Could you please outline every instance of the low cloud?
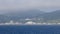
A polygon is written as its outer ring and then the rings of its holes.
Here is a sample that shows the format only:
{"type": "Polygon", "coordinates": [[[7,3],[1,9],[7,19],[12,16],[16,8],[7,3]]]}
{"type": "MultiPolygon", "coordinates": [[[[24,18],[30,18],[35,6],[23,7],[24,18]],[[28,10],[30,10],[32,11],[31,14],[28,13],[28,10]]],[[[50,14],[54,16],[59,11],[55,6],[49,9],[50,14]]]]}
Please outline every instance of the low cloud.
{"type": "Polygon", "coordinates": [[[0,0],[0,10],[8,10],[13,9],[11,10],[18,9],[25,9],[34,8],[47,9],[49,8],[50,9],[54,8],[52,9],[56,8],[60,8],[60,0],[0,0]]]}

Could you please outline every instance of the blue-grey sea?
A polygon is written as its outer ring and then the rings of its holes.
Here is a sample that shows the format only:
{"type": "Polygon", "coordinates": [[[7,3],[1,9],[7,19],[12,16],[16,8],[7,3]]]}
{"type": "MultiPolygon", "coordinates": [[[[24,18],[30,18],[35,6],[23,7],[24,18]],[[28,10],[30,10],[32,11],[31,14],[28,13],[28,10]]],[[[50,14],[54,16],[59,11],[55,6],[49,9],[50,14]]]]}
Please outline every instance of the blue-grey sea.
{"type": "Polygon", "coordinates": [[[13,25],[9,26],[0,26],[0,34],[60,34],[60,26],[58,25],[22,25],[18,26],[13,25]]]}

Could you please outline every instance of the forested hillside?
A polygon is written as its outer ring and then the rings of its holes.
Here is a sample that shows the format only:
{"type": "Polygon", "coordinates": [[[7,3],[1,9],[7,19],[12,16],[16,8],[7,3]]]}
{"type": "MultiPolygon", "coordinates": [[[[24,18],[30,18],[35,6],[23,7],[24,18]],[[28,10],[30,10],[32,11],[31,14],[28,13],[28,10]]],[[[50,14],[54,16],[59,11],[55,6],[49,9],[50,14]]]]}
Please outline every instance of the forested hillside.
{"type": "Polygon", "coordinates": [[[58,22],[56,23],[60,22],[60,10],[55,11],[46,13],[47,12],[45,12],[38,10],[29,10],[24,12],[23,10],[23,12],[19,11],[15,13],[14,12],[5,14],[1,14],[0,17],[0,23],[4,23],[12,21],[15,22],[28,22],[24,19],[28,18],[32,20],[30,21],[39,22],[52,22],[50,23],[58,22]]]}

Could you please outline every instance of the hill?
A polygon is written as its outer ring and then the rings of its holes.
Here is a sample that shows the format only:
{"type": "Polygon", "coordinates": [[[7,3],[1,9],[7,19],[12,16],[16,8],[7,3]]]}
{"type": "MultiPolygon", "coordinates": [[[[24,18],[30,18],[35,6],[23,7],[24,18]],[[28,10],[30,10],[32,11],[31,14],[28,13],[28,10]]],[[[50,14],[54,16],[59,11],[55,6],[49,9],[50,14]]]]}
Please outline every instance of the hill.
{"type": "Polygon", "coordinates": [[[60,10],[52,11],[54,12],[49,12],[49,13],[38,10],[33,10],[21,11],[18,10],[17,12],[15,11],[16,12],[11,12],[4,14],[0,14],[0,23],[4,23],[12,21],[11,20],[15,22],[19,22],[24,23],[28,21],[29,20],[24,20],[27,18],[32,20],[29,21],[40,22],[44,22],[48,23],[48,22],[53,23],[57,22],[56,23],[60,22],[60,10]]]}
{"type": "Polygon", "coordinates": [[[57,10],[49,13],[47,13],[43,14],[43,16],[44,20],[49,21],[49,20],[55,22],[53,21],[60,22],[60,10],[57,10]]]}

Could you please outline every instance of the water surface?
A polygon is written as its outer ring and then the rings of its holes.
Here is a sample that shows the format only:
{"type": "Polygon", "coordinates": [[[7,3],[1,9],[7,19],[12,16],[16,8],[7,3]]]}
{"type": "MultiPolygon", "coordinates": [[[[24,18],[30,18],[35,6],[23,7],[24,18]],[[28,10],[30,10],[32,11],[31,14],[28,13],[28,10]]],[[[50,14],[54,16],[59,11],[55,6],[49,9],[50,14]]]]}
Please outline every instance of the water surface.
{"type": "Polygon", "coordinates": [[[23,26],[0,26],[0,34],[60,34],[60,26],[56,25],[48,25],[50,26],[46,25],[39,25],[41,26],[37,25],[30,25],[32,26],[28,25],[30,26],[26,25],[21,25],[23,26]]]}

